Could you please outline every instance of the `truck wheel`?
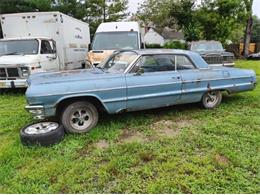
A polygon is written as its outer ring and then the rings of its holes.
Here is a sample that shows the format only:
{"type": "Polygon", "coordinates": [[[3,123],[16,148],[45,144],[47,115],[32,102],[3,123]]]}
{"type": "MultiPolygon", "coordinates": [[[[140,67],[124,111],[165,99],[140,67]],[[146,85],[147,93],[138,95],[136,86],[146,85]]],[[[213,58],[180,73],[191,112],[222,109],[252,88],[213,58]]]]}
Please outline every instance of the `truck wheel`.
{"type": "Polygon", "coordinates": [[[94,127],[95,127],[98,121],[99,115],[97,110],[95,106],[92,104],[88,102],[81,101],[79,102],[75,102],[67,106],[66,107],[63,111],[63,113],[61,117],[61,121],[66,130],[70,133],[85,133],[89,131],[94,127]]]}
{"type": "Polygon", "coordinates": [[[20,138],[23,145],[32,146],[32,145],[49,146],[58,143],[63,139],[64,135],[64,130],[63,126],[55,122],[37,122],[39,123],[35,123],[28,125],[20,130],[20,138]]]}
{"type": "Polygon", "coordinates": [[[203,96],[202,99],[202,103],[203,107],[207,109],[211,109],[215,108],[221,103],[222,99],[222,95],[221,91],[208,91],[210,92],[206,92],[203,96]]]}

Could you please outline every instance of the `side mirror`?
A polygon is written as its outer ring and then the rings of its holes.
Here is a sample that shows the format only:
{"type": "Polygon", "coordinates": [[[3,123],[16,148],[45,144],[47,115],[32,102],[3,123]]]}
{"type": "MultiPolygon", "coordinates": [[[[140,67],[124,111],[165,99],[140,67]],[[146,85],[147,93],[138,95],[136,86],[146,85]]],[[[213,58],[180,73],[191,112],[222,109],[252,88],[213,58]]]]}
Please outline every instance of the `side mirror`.
{"type": "Polygon", "coordinates": [[[143,68],[139,68],[134,75],[136,76],[140,76],[140,75],[144,74],[144,69],[143,68]]]}
{"type": "Polygon", "coordinates": [[[93,49],[92,48],[91,42],[88,46],[88,49],[89,51],[93,49]]]}
{"type": "Polygon", "coordinates": [[[145,49],[145,45],[143,41],[141,44],[141,49],[145,49]]]}

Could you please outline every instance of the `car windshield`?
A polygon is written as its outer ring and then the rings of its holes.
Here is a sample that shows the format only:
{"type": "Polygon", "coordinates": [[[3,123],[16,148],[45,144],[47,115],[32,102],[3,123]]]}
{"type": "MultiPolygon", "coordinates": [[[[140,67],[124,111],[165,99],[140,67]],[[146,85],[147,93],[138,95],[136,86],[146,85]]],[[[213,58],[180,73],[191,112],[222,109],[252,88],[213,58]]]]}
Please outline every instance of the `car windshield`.
{"type": "Polygon", "coordinates": [[[111,57],[110,57],[106,60],[100,63],[97,67],[102,69],[106,72],[113,73],[122,73],[126,70],[128,66],[132,64],[138,56],[139,55],[134,52],[123,52],[115,54],[111,57]]]}
{"type": "Polygon", "coordinates": [[[92,48],[94,50],[110,50],[129,49],[138,49],[138,33],[136,32],[104,32],[100,33],[97,33],[94,38],[92,48]]]}
{"type": "Polygon", "coordinates": [[[224,50],[221,43],[219,42],[199,42],[197,43],[193,43],[191,47],[191,50],[194,51],[222,51],[224,50]]]}
{"type": "Polygon", "coordinates": [[[36,40],[10,40],[8,41],[0,41],[0,55],[11,55],[22,54],[20,55],[29,54],[37,54],[38,52],[38,41],[36,40]]]}

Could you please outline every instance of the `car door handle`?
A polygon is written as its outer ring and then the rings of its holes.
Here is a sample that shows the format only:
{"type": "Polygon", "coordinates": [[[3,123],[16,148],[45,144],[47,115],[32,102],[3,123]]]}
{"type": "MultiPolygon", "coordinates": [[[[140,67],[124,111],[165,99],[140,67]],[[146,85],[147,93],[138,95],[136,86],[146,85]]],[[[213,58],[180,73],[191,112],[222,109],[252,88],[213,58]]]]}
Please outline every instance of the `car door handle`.
{"type": "Polygon", "coordinates": [[[172,77],[172,79],[178,79],[179,81],[180,77],[181,76],[175,76],[177,77],[172,77]]]}

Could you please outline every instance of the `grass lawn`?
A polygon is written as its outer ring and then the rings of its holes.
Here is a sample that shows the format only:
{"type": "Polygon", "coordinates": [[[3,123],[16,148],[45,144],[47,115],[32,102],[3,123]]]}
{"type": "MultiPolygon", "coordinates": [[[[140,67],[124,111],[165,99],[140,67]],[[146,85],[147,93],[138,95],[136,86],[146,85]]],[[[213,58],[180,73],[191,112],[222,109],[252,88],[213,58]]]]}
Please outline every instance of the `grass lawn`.
{"type": "MultiPolygon", "coordinates": [[[[24,109],[26,102],[23,93],[10,92],[0,96],[0,193],[260,193],[260,85],[253,91],[224,97],[221,106],[214,110],[204,110],[197,104],[175,106],[167,108],[109,116],[103,115],[98,126],[89,133],[84,135],[67,135],[62,143],[49,148],[37,147],[28,148],[21,145],[19,138],[19,129],[34,120],[24,109]]],[[[237,61],[236,66],[243,68],[253,69],[257,72],[258,80],[260,80],[260,61],[237,61]]]]}

